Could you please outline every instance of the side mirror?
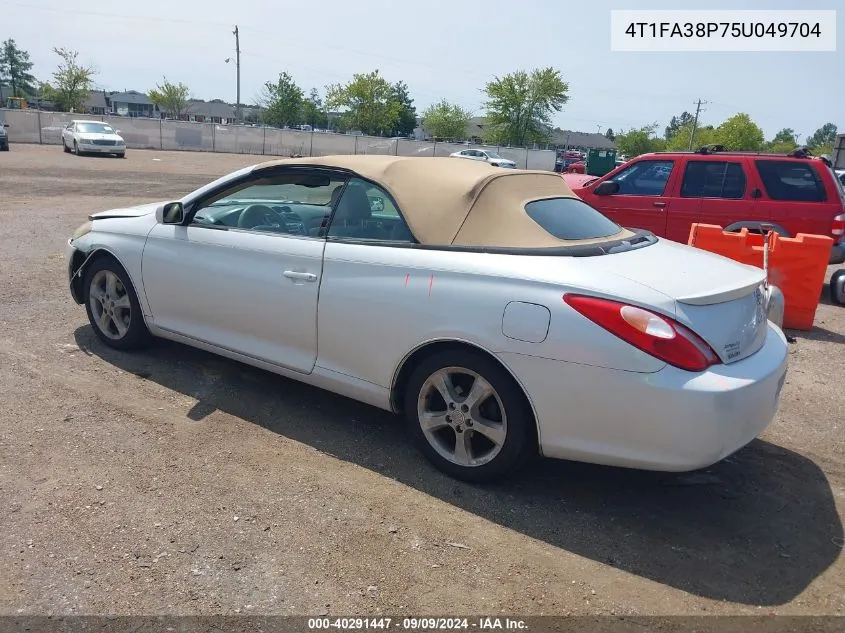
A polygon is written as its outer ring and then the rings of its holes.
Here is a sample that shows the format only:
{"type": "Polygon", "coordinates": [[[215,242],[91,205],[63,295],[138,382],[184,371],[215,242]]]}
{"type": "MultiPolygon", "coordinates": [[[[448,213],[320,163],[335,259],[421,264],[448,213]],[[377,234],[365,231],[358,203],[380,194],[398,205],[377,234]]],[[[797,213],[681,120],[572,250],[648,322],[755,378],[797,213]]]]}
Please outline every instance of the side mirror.
{"type": "Polygon", "coordinates": [[[158,207],[156,211],[156,219],[159,223],[166,224],[181,224],[184,220],[184,209],[181,202],[171,202],[158,207]]]}
{"type": "Polygon", "coordinates": [[[4,128],[8,128],[10,127],[9,124],[5,123],[3,125],[4,128]]]}
{"type": "Polygon", "coordinates": [[[370,203],[371,211],[375,212],[379,212],[384,210],[384,198],[380,196],[374,196],[370,198],[370,203]]]}
{"type": "Polygon", "coordinates": [[[595,188],[593,193],[596,195],[612,195],[618,192],[620,188],[619,182],[613,180],[609,180],[601,183],[595,188]]]}

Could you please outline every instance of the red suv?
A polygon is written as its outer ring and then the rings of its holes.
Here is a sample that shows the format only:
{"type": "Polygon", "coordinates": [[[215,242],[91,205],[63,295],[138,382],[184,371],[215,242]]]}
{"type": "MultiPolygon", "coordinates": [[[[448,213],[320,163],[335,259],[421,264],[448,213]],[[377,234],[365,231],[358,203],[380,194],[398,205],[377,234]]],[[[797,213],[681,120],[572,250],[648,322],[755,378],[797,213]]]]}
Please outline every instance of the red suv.
{"type": "MultiPolygon", "coordinates": [[[[574,193],[622,226],[646,229],[670,240],[687,243],[692,223],[717,224],[733,232],[745,227],[758,233],[762,224],[772,224],[778,233],[788,236],[804,233],[830,236],[835,240],[829,263],[838,264],[845,261],[845,190],[825,159],[811,157],[799,151],[788,154],[769,154],[732,152],[711,147],[692,152],[669,152],[645,154],[630,160],[602,177],[570,185],[574,193]]],[[[566,181],[569,174],[560,174],[566,181]]]]}

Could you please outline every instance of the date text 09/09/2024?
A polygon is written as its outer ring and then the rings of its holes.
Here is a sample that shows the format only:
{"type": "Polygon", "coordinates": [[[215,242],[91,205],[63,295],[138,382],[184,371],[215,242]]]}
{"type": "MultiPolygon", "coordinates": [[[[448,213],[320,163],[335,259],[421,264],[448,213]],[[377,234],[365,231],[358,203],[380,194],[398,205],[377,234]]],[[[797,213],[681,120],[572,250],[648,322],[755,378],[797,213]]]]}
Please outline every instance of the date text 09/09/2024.
{"type": "Polygon", "coordinates": [[[794,22],[693,22],[630,22],[624,33],[632,37],[671,38],[705,38],[710,37],[729,38],[796,38],[822,37],[820,23],[794,22]]]}
{"type": "Polygon", "coordinates": [[[349,630],[353,631],[374,630],[434,631],[453,630],[527,630],[528,626],[524,620],[518,619],[494,617],[479,617],[475,618],[453,617],[412,617],[408,618],[374,617],[367,618],[357,617],[319,617],[308,619],[307,625],[309,630],[349,630]]]}

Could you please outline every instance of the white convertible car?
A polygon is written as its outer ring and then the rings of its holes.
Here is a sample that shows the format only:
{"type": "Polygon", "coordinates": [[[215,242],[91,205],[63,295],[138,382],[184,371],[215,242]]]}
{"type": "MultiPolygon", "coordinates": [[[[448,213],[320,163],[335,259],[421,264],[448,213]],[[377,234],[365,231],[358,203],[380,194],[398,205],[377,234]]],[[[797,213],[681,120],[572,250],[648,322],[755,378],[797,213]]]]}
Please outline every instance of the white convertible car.
{"type": "Polygon", "coordinates": [[[483,162],[384,156],[340,156],[271,161],[227,175],[178,200],[96,213],[68,241],[70,293],[85,309],[99,339],[124,351],[162,337],[201,348],[404,415],[419,447],[436,466],[460,480],[485,481],[506,475],[535,455],[651,470],[682,471],[708,466],[746,445],[772,423],[788,366],[784,333],[768,319],[764,271],[706,252],[620,227],[575,196],[559,176],[551,172],[494,169],[483,162]]]}

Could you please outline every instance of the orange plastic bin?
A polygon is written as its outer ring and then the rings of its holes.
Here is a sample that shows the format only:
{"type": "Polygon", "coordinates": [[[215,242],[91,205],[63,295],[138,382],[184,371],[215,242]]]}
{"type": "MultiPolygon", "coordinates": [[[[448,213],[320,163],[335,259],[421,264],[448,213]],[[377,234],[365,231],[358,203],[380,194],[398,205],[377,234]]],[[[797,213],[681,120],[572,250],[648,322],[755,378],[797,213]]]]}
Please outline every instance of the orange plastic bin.
{"type": "MultiPolygon", "coordinates": [[[[769,281],[783,292],[785,304],[783,328],[811,330],[823,285],[833,239],[827,236],[799,234],[794,238],[784,238],[775,233],[772,238],[769,254],[769,281]]],[[[732,259],[745,264],[763,268],[764,235],[750,232],[744,228],[737,233],[723,231],[722,226],[703,224],[692,224],[688,244],[732,259]]]]}

